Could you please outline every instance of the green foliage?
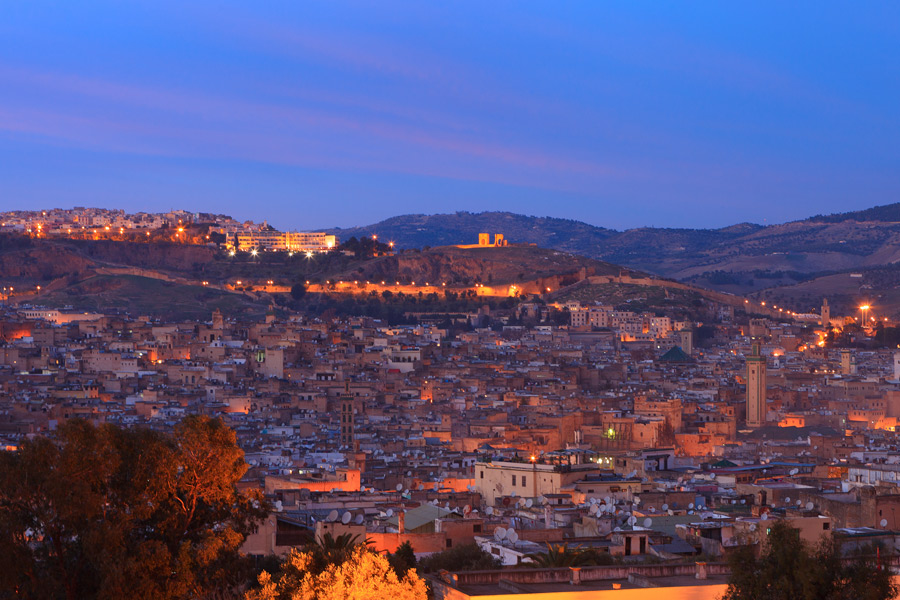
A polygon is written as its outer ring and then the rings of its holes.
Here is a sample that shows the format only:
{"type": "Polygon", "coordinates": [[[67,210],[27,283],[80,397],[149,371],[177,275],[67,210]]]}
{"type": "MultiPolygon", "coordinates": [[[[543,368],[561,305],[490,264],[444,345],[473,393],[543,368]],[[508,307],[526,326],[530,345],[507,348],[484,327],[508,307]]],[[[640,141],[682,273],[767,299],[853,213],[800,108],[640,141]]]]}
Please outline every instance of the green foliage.
{"type": "Polygon", "coordinates": [[[290,293],[291,297],[295,300],[300,300],[306,295],[307,291],[306,285],[302,282],[298,282],[291,288],[290,293]]]}
{"type": "Polygon", "coordinates": [[[391,566],[397,574],[398,578],[402,578],[410,569],[416,569],[417,561],[413,548],[407,539],[398,547],[394,553],[388,555],[388,560],[391,566]]]}
{"type": "Polygon", "coordinates": [[[87,599],[207,597],[240,587],[253,575],[250,563],[239,555],[240,545],[268,510],[259,494],[240,494],[235,486],[247,469],[233,432],[218,420],[192,416],[178,425],[172,435],[105,425],[97,427],[83,421],[70,421],[61,426],[54,439],[43,437],[25,441],[16,453],[0,453],[0,548],[0,590],[16,590],[17,597],[87,599]]]}
{"type": "Polygon", "coordinates": [[[421,559],[419,563],[419,569],[423,572],[428,573],[446,570],[451,572],[495,569],[501,566],[500,561],[482,549],[475,543],[457,546],[421,559]]]}
{"type": "Polygon", "coordinates": [[[389,245],[378,241],[369,236],[365,236],[358,239],[354,236],[339,245],[338,250],[353,252],[356,258],[371,257],[380,254],[388,253],[392,250],[389,245]]]}
{"type": "Polygon", "coordinates": [[[898,590],[887,567],[882,568],[864,557],[858,557],[847,562],[842,559],[838,542],[832,537],[816,547],[810,547],[800,539],[799,532],[782,520],[772,524],[767,545],[757,558],[753,546],[745,546],[730,557],[731,575],[728,588],[721,600],[886,600],[895,596],[898,590]]]}
{"type": "Polygon", "coordinates": [[[602,553],[592,549],[573,549],[564,544],[553,544],[547,543],[547,552],[531,554],[528,555],[535,567],[543,568],[578,567],[585,566],[606,565],[613,564],[616,560],[608,553],[602,553]]]}
{"type": "Polygon", "coordinates": [[[369,544],[369,540],[362,540],[359,536],[348,533],[342,534],[335,537],[330,533],[326,533],[303,549],[311,556],[313,570],[318,573],[322,571],[330,565],[342,564],[358,547],[365,547],[369,544]]]}

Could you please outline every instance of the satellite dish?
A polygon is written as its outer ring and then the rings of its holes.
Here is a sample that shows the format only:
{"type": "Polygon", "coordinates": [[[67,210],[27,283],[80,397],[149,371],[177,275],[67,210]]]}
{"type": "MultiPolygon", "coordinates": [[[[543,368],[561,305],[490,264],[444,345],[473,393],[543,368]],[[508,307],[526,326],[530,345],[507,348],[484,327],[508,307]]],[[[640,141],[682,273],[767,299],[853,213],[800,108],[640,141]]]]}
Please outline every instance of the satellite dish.
{"type": "Polygon", "coordinates": [[[364,517],[362,514],[358,514],[355,519],[355,523],[358,525],[362,525],[364,522],[364,517]]]}
{"type": "Polygon", "coordinates": [[[412,476],[412,472],[411,471],[407,471],[407,477],[411,477],[412,476]]]}
{"type": "Polygon", "coordinates": [[[341,522],[346,525],[347,524],[351,521],[352,516],[350,512],[344,512],[341,518],[341,522]]]}
{"type": "Polygon", "coordinates": [[[633,516],[630,516],[627,520],[628,524],[634,526],[637,522],[637,518],[633,516]]]}
{"type": "Polygon", "coordinates": [[[673,516],[674,515],[674,511],[673,510],[669,510],[667,511],[669,516],[673,516]]]}
{"type": "Polygon", "coordinates": [[[386,512],[386,516],[389,518],[393,516],[393,510],[394,509],[388,508],[386,512]]]}
{"type": "Polygon", "coordinates": [[[694,508],[694,504],[693,503],[689,503],[688,507],[689,509],[693,509],[694,508]]]}
{"type": "Polygon", "coordinates": [[[756,530],[756,526],[755,524],[751,524],[749,528],[751,532],[756,530]]]}
{"type": "Polygon", "coordinates": [[[401,491],[403,490],[403,486],[402,483],[398,483],[395,487],[396,491],[401,491]]]}
{"type": "Polygon", "coordinates": [[[549,500],[545,497],[543,495],[539,497],[539,500],[540,504],[544,505],[548,504],[549,500]]]}
{"type": "Polygon", "coordinates": [[[802,500],[798,499],[796,502],[797,506],[801,506],[802,504],[802,500]]]}
{"type": "Polygon", "coordinates": [[[498,540],[502,540],[506,538],[507,536],[507,531],[505,528],[501,527],[497,527],[494,532],[494,537],[498,540]]]}
{"type": "Polygon", "coordinates": [[[633,499],[633,503],[637,505],[639,505],[641,502],[641,498],[639,497],[634,497],[633,499]]]}
{"type": "Polygon", "coordinates": [[[438,491],[440,487],[438,483],[436,483],[433,485],[433,489],[434,491],[438,491]]]}
{"type": "Polygon", "coordinates": [[[693,510],[689,510],[687,514],[689,515],[693,515],[694,513],[694,511],[693,510]]]}
{"type": "Polygon", "coordinates": [[[326,520],[326,522],[333,522],[337,520],[339,516],[339,514],[337,510],[333,510],[327,515],[326,520]]]}
{"type": "Polygon", "coordinates": [[[531,508],[533,505],[533,500],[529,498],[529,499],[526,500],[525,504],[526,508],[531,508]]]}
{"type": "Polygon", "coordinates": [[[650,507],[650,511],[651,513],[655,513],[655,507],[650,507]]]}
{"type": "Polygon", "coordinates": [[[464,514],[467,514],[471,512],[471,506],[467,504],[467,505],[464,506],[463,511],[464,514]]]}
{"type": "Polygon", "coordinates": [[[789,504],[791,500],[790,501],[790,497],[786,497],[784,501],[785,504],[789,504]]]}
{"type": "Polygon", "coordinates": [[[762,521],[767,521],[768,519],[768,513],[763,513],[760,518],[761,518],[762,521]]]}
{"type": "Polygon", "coordinates": [[[433,499],[431,502],[431,504],[437,506],[438,502],[438,500],[437,499],[433,499]]]}
{"type": "Polygon", "coordinates": [[[795,468],[788,473],[792,476],[796,475],[799,473],[799,469],[795,468]]]}
{"type": "Polygon", "coordinates": [[[591,505],[591,508],[589,509],[589,513],[593,515],[596,515],[600,510],[600,508],[596,505],[591,505]]]}
{"type": "Polygon", "coordinates": [[[512,497],[516,497],[517,494],[515,490],[511,491],[510,496],[512,497]]]}
{"type": "Polygon", "coordinates": [[[606,504],[611,504],[611,500],[610,496],[606,496],[604,500],[606,504]]]}
{"type": "Polygon", "coordinates": [[[646,518],[643,522],[643,527],[648,528],[650,528],[652,524],[652,520],[650,518],[646,518]]]}
{"type": "Polygon", "coordinates": [[[403,495],[408,495],[409,493],[409,489],[405,489],[403,492],[403,495]]]}
{"type": "Polygon", "coordinates": [[[807,502],[806,507],[807,510],[813,510],[814,506],[814,503],[812,502],[807,502]]]}
{"type": "Polygon", "coordinates": [[[884,528],[887,526],[888,522],[885,518],[880,521],[880,525],[883,529],[884,528]]]}
{"type": "Polygon", "coordinates": [[[740,502],[742,505],[746,503],[746,500],[742,498],[740,501],[740,502]]]}
{"type": "Polygon", "coordinates": [[[663,511],[667,511],[669,508],[668,504],[663,504],[661,508],[663,511]]]}
{"type": "Polygon", "coordinates": [[[491,515],[492,515],[494,511],[493,507],[489,506],[485,509],[485,513],[490,516],[491,515]]]}
{"type": "Polygon", "coordinates": [[[519,539],[518,533],[514,530],[515,529],[510,528],[507,533],[507,538],[511,543],[515,544],[519,539]]]}
{"type": "Polygon", "coordinates": [[[424,490],[424,485],[420,483],[417,488],[419,492],[424,490]]]}
{"type": "Polygon", "coordinates": [[[280,501],[276,501],[275,505],[275,509],[277,512],[281,512],[283,510],[283,506],[282,501],[278,500],[280,501]]]}

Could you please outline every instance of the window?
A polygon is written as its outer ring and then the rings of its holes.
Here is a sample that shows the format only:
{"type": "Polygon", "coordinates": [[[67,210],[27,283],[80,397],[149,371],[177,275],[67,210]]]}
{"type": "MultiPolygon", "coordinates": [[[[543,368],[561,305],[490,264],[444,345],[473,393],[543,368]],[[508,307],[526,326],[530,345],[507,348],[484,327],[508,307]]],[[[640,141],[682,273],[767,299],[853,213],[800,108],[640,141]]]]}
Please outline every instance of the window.
{"type": "Polygon", "coordinates": [[[516,485],[517,477],[516,475],[512,475],[512,485],[514,486],[516,485]]]}
{"type": "Polygon", "coordinates": [[[480,471],[480,478],[483,479],[484,479],[484,471],[482,471],[484,470],[480,471]]]}
{"type": "Polygon", "coordinates": [[[525,477],[523,474],[521,483],[522,487],[525,487],[526,485],[526,475],[525,477]]]}
{"type": "Polygon", "coordinates": [[[452,540],[448,538],[446,541],[446,547],[448,548],[452,547],[452,540]]]}
{"type": "Polygon", "coordinates": [[[829,522],[825,522],[824,524],[823,522],[823,530],[829,530],[830,528],[830,524],[829,522]]]}
{"type": "Polygon", "coordinates": [[[474,524],[473,527],[473,533],[480,533],[482,530],[482,525],[480,524],[474,524]]]}

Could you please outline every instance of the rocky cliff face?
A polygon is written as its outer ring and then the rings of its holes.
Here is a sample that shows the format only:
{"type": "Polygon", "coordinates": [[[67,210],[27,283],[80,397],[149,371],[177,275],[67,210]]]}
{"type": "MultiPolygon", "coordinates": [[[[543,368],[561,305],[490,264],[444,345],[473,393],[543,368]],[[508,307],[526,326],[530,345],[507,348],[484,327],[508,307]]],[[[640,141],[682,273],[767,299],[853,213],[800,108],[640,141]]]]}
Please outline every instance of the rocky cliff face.
{"type": "Polygon", "coordinates": [[[23,280],[45,281],[69,275],[78,276],[83,274],[93,265],[93,261],[80,256],[70,248],[47,245],[42,245],[29,248],[0,253],[0,276],[5,280],[23,280]]]}

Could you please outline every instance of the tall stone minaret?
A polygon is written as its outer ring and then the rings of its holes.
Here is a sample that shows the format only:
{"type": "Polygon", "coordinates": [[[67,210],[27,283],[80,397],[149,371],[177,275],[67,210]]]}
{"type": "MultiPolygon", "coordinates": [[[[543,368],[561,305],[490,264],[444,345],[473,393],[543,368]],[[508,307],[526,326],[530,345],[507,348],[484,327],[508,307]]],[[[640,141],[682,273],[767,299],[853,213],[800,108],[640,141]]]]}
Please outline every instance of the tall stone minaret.
{"type": "Polygon", "coordinates": [[[759,344],[753,343],[751,355],[746,357],[747,371],[746,398],[746,423],[749,428],[758,428],[764,426],[766,419],[766,358],[760,352],[759,344]]]}
{"type": "Polygon", "coordinates": [[[349,381],[345,385],[345,392],[341,397],[341,444],[354,452],[356,448],[354,416],[355,408],[355,401],[349,389],[349,381]]]}
{"type": "Polygon", "coordinates": [[[828,304],[827,298],[824,297],[820,313],[821,323],[824,327],[828,328],[830,323],[830,308],[828,304]]]}

